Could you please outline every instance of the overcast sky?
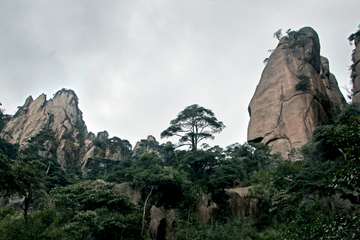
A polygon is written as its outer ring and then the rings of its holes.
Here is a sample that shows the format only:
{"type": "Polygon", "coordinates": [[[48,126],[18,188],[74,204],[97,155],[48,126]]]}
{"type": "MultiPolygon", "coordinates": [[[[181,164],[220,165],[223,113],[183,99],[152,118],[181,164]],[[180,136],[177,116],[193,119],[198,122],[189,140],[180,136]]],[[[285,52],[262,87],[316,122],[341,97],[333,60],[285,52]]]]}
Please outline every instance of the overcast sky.
{"type": "Polygon", "coordinates": [[[148,1],[36,0],[0,0],[0,101],[7,114],[13,114],[30,94],[35,100],[42,92],[51,98],[55,92],[63,88],[72,89],[77,93],[84,120],[90,132],[107,130],[110,135],[129,140],[133,146],[138,141],[152,135],[162,144],[170,139],[160,139],[160,133],[169,126],[169,122],[185,107],[196,103],[212,110],[226,126],[225,130],[207,143],[224,147],[236,142],[245,143],[249,118],[247,109],[264,67],[263,60],[270,55],[268,49],[274,49],[278,42],[272,35],[279,28],[297,30],[305,26],[312,26],[319,35],[322,55],[329,59],[331,72],[335,74],[341,87],[349,84],[352,47],[346,38],[356,30],[360,22],[360,0],[259,1],[199,0],[148,1]]]}

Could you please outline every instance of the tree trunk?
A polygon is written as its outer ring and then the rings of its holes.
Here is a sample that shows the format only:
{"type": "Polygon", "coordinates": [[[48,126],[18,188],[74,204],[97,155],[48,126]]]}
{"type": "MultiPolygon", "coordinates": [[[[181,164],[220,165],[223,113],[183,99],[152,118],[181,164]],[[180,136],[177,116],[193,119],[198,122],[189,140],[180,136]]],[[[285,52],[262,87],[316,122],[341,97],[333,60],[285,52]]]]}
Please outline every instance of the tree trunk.
{"type": "Polygon", "coordinates": [[[32,190],[30,186],[29,192],[26,195],[25,193],[25,198],[24,205],[25,203],[24,210],[24,221],[25,225],[26,225],[28,221],[28,217],[27,215],[30,204],[32,200],[32,190]]]}
{"type": "Polygon", "coordinates": [[[145,214],[147,202],[152,192],[154,187],[152,187],[150,192],[147,197],[144,204],[143,212],[142,227],[141,234],[142,236],[143,232],[145,224],[145,214]]]}

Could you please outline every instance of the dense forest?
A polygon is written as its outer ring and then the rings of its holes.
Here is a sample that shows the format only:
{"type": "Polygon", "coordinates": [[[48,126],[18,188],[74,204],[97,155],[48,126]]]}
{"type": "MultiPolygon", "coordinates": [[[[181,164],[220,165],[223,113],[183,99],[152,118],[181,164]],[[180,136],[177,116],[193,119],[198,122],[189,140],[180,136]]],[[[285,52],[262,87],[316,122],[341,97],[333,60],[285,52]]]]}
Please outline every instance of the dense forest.
{"type": "MultiPolygon", "coordinates": [[[[357,207],[360,202],[358,193],[360,185],[358,160],[360,155],[360,105],[355,103],[348,106],[333,124],[322,126],[316,129],[311,140],[298,151],[292,152],[286,160],[280,155],[272,155],[269,147],[261,144],[235,143],[223,149],[217,146],[211,147],[205,144],[200,147],[183,150],[178,149],[172,144],[159,144],[155,141],[143,141],[136,152],[128,151],[126,160],[110,162],[106,168],[97,168],[103,159],[96,159],[91,171],[83,177],[78,166],[63,171],[54,157],[39,156],[45,140],[54,139],[54,132],[46,130],[31,140],[29,146],[24,149],[0,139],[0,180],[2,203],[0,214],[0,239],[150,239],[154,237],[149,233],[150,211],[152,206],[174,211],[174,217],[171,225],[157,231],[157,239],[237,239],[356,239],[360,237],[360,215],[357,207]],[[230,196],[228,190],[236,187],[247,188],[249,192],[248,198],[256,199],[256,211],[239,218],[235,215],[229,203],[230,196]],[[119,194],[118,186],[125,183],[129,184],[140,193],[139,200],[136,204],[127,195],[119,194]],[[210,219],[204,221],[199,210],[201,206],[214,206],[210,219]],[[9,206],[3,205],[9,197],[23,199],[22,206],[9,206]]],[[[123,142],[116,138],[105,142],[98,142],[100,152],[102,144],[130,148],[123,142]]],[[[226,126],[212,116],[213,127],[218,129],[226,126]]],[[[162,135],[182,130],[171,125],[162,135]]],[[[191,132],[181,138],[185,142],[193,136],[191,132]]],[[[203,115],[197,115],[210,121],[211,116],[204,117],[207,113],[200,111],[203,115]]],[[[2,126],[7,117],[1,113],[2,126]]],[[[211,133],[207,131],[207,137],[212,137],[211,133]]]]}

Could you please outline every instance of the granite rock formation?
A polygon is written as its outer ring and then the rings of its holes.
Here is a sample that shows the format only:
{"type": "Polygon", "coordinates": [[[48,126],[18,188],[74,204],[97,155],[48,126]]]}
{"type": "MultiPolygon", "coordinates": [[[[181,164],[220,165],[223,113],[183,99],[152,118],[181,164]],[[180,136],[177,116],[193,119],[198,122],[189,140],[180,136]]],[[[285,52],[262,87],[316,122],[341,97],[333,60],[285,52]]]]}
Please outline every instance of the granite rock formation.
{"type": "Polygon", "coordinates": [[[16,113],[6,124],[0,133],[0,137],[10,142],[19,144],[21,149],[26,148],[35,139],[45,131],[49,135],[53,134],[53,138],[46,140],[43,144],[43,148],[39,150],[38,154],[43,157],[55,157],[62,169],[66,171],[69,163],[74,166],[79,167],[82,171],[84,177],[89,170],[89,165],[95,165],[104,167],[106,161],[115,161],[124,159],[129,155],[132,147],[128,141],[115,137],[109,139],[109,135],[107,131],[99,132],[96,137],[92,132],[88,132],[80,110],[78,106],[78,98],[73,90],[62,89],[55,94],[53,98],[48,100],[44,93],[34,100],[31,95],[27,98],[23,106],[20,107],[16,113]]]}
{"type": "Polygon", "coordinates": [[[150,135],[146,138],[148,139],[142,139],[136,143],[136,144],[133,150],[133,156],[140,156],[145,153],[151,153],[160,158],[161,158],[161,155],[159,151],[159,146],[160,148],[159,142],[157,142],[155,137],[151,135],[150,135]]]}
{"type": "Polygon", "coordinates": [[[332,122],[344,107],[346,102],[339,89],[334,75],[330,73],[328,60],[320,55],[320,45],[317,33],[311,27],[305,27],[297,31],[289,32],[287,37],[282,37],[278,45],[269,58],[258,85],[248,108],[250,116],[250,120],[248,128],[248,142],[261,142],[271,146],[274,153],[279,152],[286,156],[293,148],[299,148],[308,141],[316,127],[328,123],[332,122]]]}
{"type": "Polygon", "coordinates": [[[360,102],[360,30],[358,30],[354,35],[354,40],[355,48],[353,52],[352,57],[353,64],[351,67],[351,72],[352,70],[351,76],[353,84],[353,102],[360,102]]]}
{"type": "Polygon", "coordinates": [[[17,112],[6,125],[2,131],[0,136],[11,143],[17,143],[20,145],[26,145],[29,140],[39,134],[43,129],[50,129],[56,133],[56,137],[59,141],[64,138],[64,135],[71,134],[75,137],[79,134],[86,134],[87,130],[84,122],[82,118],[82,113],[78,107],[78,99],[74,91],[63,89],[56,93],[52,99],[48,100],[45,94],[40,95],[39,97],[34,100],[31,95],[26,99],[25,103],[17,112]]]}
{"type": "Polygon", "coordinates": [[[229,196],[229,200],[228,201],[230,205],[232,212],[233,216],[240,217],[238,218],[244,217],[248,217],[253,220],[256,220],[257,216],[259,212],[257,208],[258,199],[252,197],[250,193],[249,194],[249,189],[251,189],[251,187],[245,187],[241,188],[236,188],[228,189],[226,190],[229,196]]]}

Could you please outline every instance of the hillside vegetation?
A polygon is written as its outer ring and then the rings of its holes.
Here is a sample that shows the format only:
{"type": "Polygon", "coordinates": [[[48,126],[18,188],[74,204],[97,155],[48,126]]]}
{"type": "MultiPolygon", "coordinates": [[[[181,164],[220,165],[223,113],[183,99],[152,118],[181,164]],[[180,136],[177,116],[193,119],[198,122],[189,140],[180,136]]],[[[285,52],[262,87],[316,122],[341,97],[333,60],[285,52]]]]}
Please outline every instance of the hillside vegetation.
{"type": "Polygon", "coordinates": [[[2,201],[9,196],[19,196],[25,199],[25,207],[3,206],[0,212],[0,239],[149,239],[154,237],[172,239],[359,239],[360,224],[358,207],[359,201],[359,170],[360,108],[358,104],[350,104],[340,115],[334,124],[320,127],[314,132],[312,139],[297,152],[293,152],[287,160],[278,155],[271,155],[269,147],[259,144],[233,144],[224,149],[217,146],[194,150],[176,150],[173,144],[160,145],[156,142],[143,141],[143,149],[151,146],[152,153],[147,152],[119,161],[114,161],[104,170],[99,163],[87,177],[79,178],[77,166],[64,172],[53,157],[41,157],[38,153],[45,138],[50,140],[53,133],[46,130],[31,140],[31,145],[27,148],[19,150],[19,146],[0,140],[0,159],[1,168],[0,181],[2,201]],[[227,189],[248,187],[250,193],[247,198],[256,199],[256,212],[237,218],[229,201],[230,196],[227,189]],[[151,233],[150,212],[154,206],[165,211],[175,212],[171,225],[166,224],[155,233],[151,233]],[[129,184],[141,195],[137,201],[131,201],[130,197],[119,193],[119,184],[129,184]],[[204,217],[204,207],[210,210],[210,205],[212,210],[208,218],[204,217]]]}

